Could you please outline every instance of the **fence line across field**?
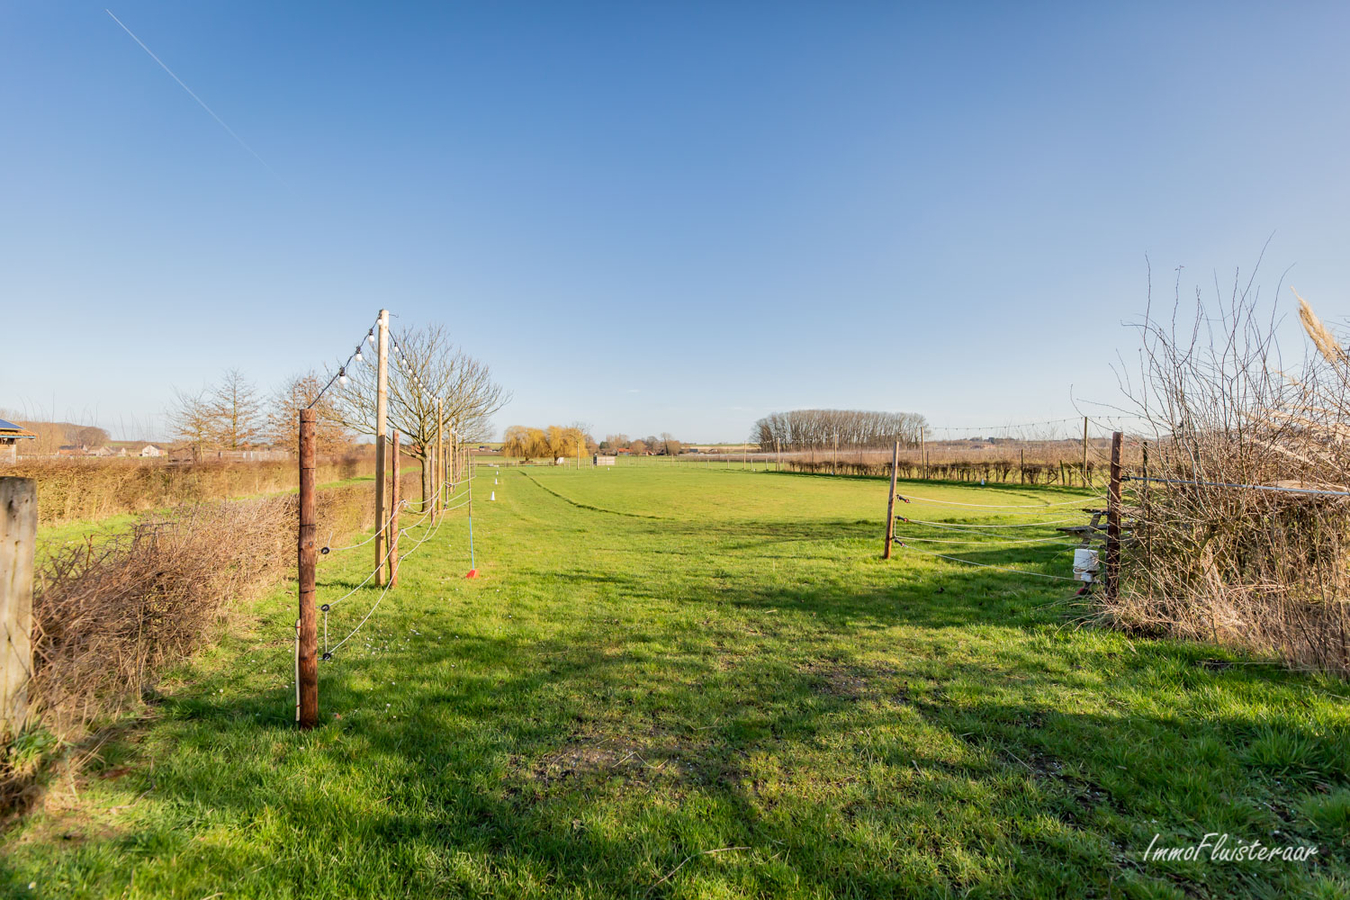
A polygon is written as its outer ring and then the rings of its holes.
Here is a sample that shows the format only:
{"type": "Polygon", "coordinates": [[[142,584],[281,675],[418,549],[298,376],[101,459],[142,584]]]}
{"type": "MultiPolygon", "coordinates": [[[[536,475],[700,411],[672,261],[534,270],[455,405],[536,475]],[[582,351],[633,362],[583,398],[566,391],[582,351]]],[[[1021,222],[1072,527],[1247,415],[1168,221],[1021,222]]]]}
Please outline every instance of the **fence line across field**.
{"type": "Polygon", "coordinates": [[[1045,544],[1054,543],[1064,546],[1075,546],[1080,542],[1068,541],[1062,536],[1054,536],[1042,538],[1032,538],[996,540],[967,539],[963,540],[955,539],[930,538],[907,535],[896,540],[902,543],[909,541],[929,543],[957,544],[975,547],[1020,545],[1021,544],[1045,544]]]}
{"type": "Polygon", "coordinates": [[[962,559],[941,553],[921,550],[907,546],[902,542],[897,542],[902,550],[907,552],[956,562],[979,568],[990,568],[1022,575],[1064,581],[1075,582],[1079,580],[1068,576],[1062,576],[1028,571],[1011,567],[962,559]]]}
{"type": "Polygon", "coordinates": [[[1189,486],[1199,486],[1232,489],[1244,489],[1267,492],[1336,497],[1350,497],[1350,491],[1339,491],[1320,489],[1292,488],[1275,485],[1261,485],[1168,479],[1138,476],[1124,476],[1122,480],[1143,483],[1156,483],[1189,486]]]}
{"type": "Polygon", "coordinates": [[[1066,518],[1032,522],[1024,522],[989,524],[935,522],[910,518],[902,516],[896,516],[897,520],[904,523],[922,525],[937,528],[955,529],[959,530],[972,529],[990,530],[1012,528],[1029,528],[1050,526],[1078,522],[1081,518],[1066,518]]]}
{"type": "Polygon", "coordinates": [[[995,505],[987,504],[980,504],[921,497],[908,494],[899,494],[898,497],[906,502],[923,502],[972,508],[1004,510],[1037,510],[1081,504],[1093,499],[1106,499],[1104,495],[1096,494],[1071,500],[1042,504],[995,505]]]}
{"type": "MultiPolygon", "coordinates": [[[[403,377],[419,389],[426,387],[409,367],[398,340],[389,330],[390,311],[383,308],[363,339],[375,352],[375,476],[374,483],[375,533],[360,541],[341,547],[322,547],[323,556],[373,544],[374,568],[356,587],[322,607],[324,658],[351,639],[370,618],[396,584],[400,564],[438,534],[446,512],[468,507],[471,577],[478,576],[473,566],[472,533],[472,483],[476,475],[471,452],[452,424],[448,449],[445,442],[445,403],[436,397],[435,441],[429,446],[424,437],[421,452],[423,489],[431,488],[424,500],[400,500],[401,439],[396,427],[392,435],[392,485],[386,485],[386,468],[390,426],[388,410],[390,352],[403,377]],[[363,589],[373,581],[384,589],[354,630],[334,646],[329,646],[329,611],[363,589]],[[425,525],[430,517],[432,526],[400,555],[400,538],[425,525]],[[400,526],[399,514],[406,509],[417,518],[400,526]],[[456,495],[461,484],[465,487],[464,495],[456,495]]],[[[299,618],[296,624],[296,720],[301,728],[313,728],[318,722],[318,617],[316,570],[319,556],[315,491],[315,405],[335,384],[347,385],[349,367],[365,360],[362,340],[356,347],[299,415],[300,429],[299,454],[300,483],[297,567],[299,618]]]]}

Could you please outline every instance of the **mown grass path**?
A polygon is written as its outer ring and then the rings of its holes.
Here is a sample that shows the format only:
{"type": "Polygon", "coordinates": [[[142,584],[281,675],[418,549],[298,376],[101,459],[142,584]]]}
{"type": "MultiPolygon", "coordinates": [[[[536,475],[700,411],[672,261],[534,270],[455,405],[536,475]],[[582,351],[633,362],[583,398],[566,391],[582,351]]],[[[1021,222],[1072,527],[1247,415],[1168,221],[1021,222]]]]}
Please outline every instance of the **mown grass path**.
{"type": "MultiPolygon", "coordinates": [[[[44,808],[4,836],[3,890],[20,897],[1108,897],[1344,896],[1350,871],[1350,720],[1342,682],[1288,673],[1201,646],[1137,639],[1079,626],[1072,585],[908,554],[879,560],[886,487],[877,480],[631,466],[605,470],[500,469],[482,466],[475,499],[478,580],[467,581],[466,525],[460,511],[403,566],[400,585],[321,672],[322,727],[304,735],[293,729],[293,585],[254,605],[224,640],[166,681],[149,719],[119,731],[80,780],[53,785],[44,808]],[[1311,863],[1145,863],[1139,856],[1156,833],[1167,846],[1196,843],[1206,832],[1320,846],[1311,863]]],[[[962,488],[923,483],[904,488],[925,496],[972,503],[1052,504],[1074,496],[1042,488],[962,488]]],[[[973,560],[1067,575],[1064,548],[1031,544],[952,551],[973,560]]],[[[320,562],[321,603],[344,593],[364,577],[366,548],[320,562]]],[[[1026,522],[1022,513],[915,504],[906,514],[951,523],[1026,522]]],[[[333,643],[368,612],[379,591],[364,587],[329,616],[333,643]]],[[[1047,518],[1077,506],[1045,506],[1047,518]]]]}

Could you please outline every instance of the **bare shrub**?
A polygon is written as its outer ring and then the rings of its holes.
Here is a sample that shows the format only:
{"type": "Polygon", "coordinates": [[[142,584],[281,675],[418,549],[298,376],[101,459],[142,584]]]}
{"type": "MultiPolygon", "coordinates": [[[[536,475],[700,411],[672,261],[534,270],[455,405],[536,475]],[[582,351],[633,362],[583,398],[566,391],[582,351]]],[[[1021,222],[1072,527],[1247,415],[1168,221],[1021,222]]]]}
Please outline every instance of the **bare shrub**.
{"type": "MultiPolygon", "coordinates": [[[[34,677],[30,690],[46,727],[61,736],[72,736],[90,723],[135,707],[166,665],[182,659],[211,638],[234,602],[254,596],[292,573],[296,556],[297,496],[285,495],[254,500],[218,502],[182,507],[122,535],[91,537],[85,544],[56,550],[42,562],[34,591],[34,677]]],[[[316,494],[319,530],[322,537],[347,535],[373,524],[369,484],[323,489],[316,494]]],[[[415,484],[416,472],[405,477],[405,489],[415,484]]]]}
{"type": "Polygon", "coordinates": [[[1307,354],[1293,372],[1281,363],[1273,308],[1265,311],[1251,285],[1235,281],[1231,295],[1206,302],[1198,291],[1193,311],[1185,311],[1178,295],[1171,317],[1162,321],[1148,312],[1140,326],[1143,338],[1140,372],[1124,386],[1148,426],[1148,476],[1165,481],[1144,481],[1132,492],[1140,523],[1124,562],[1122,592],[1103,609],[1107,620],[1121,627],[1204,640],[1277,655],[1292,666],[1350,672],[1347,551],[1350,547],[1350,505],[1344,497],[1252,489],[1241,485],[1344,492],[1350,459],[1350,370],[1340,346],[1306,308],[1301,318],[1322,354],[1307,354]]]}

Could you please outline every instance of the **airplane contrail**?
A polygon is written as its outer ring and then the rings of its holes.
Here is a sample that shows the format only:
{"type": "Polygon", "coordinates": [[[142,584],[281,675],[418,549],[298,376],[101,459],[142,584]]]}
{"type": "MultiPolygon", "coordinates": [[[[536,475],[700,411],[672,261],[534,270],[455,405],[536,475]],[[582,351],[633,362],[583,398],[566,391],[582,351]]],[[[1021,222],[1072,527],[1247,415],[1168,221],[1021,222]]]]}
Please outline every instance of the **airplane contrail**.
{"type": "Polygon", "coordinates": [[[237,143],[253,156],[275,177],[285,185],[285,180],[218,115],[196,94],[143,42],[120,20],[110,10],[105,8],[105,12],[168,74],[207,112],[224,128],[237,143]]]}

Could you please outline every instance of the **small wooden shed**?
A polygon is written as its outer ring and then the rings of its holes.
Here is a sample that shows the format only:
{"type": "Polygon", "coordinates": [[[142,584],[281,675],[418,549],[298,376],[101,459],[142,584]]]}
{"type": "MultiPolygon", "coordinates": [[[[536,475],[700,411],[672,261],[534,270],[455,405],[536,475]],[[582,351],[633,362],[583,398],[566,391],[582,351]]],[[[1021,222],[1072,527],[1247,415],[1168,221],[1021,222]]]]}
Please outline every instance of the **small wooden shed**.
{"type": "Polygon", "coordinates": [[[35,439],[37,435],[14,423],[0,419],[0,463],[13,464],[17,462],[17,446],[19,440],[35,439]]]}
{"type": "Polygon", "coordinates": [[[593,456],[593,466],[614,466],[616,461],[616,456],[610,455],[601,455],[597,454],[593,456]]]}

